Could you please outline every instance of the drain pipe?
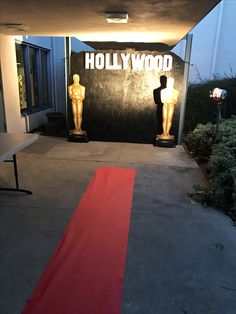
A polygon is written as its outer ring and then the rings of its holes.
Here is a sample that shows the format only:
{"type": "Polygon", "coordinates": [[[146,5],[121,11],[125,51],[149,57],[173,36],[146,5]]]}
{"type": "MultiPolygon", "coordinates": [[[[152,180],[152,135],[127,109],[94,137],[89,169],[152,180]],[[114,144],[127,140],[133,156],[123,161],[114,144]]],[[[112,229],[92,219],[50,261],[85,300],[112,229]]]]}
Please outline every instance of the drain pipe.
{"type": "Polygon", "coordinates": [[[69,124],[68,107],[68,80],[71,73],[71,37],[64,37],[64,44],[65,62],[65,95],[66,113],[66,121],[67,129],[69,128],[69,124]]]}
{"type": "Polygon", "coordinates": [[[184,70],[183,87],[182,100],[180,110],[179,128],[178,133],[178,145],[180,145],[182,141],[182,139],[184,124],[185,112],[187,96],[188,82],[189,74],[189,70],[191,55],[192,42],[193,36],[192,34],[188,34],[186,37],[186,38],[185,59],[183,60],[185,61],[184,70]]]}
{"type": "Polygon", "coordinates": [[[29,115],[28,117],[27,113],[23,113],[23,117],[25,118],[25,127],[26,133],[29,133],[30,129],[29,131],[29,115]]]}

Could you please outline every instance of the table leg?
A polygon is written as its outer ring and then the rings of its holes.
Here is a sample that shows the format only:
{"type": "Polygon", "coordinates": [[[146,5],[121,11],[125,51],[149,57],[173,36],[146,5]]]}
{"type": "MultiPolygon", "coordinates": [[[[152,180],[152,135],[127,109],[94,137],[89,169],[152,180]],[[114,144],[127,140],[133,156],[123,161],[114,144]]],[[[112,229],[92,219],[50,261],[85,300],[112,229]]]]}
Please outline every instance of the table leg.
{"type": "Polygon", "coordinates": [[[14,170],[15,179],[16,187],[17,191],[19,189],[18,174],[17,164],[16,155],[14,154],[13,156],[14,170]]]}
{"type": "Polygon", "coordinates": [[[13,162],[14,166],[14,174],[15,178],[16,188],[1,188],[0,186],[0,191],[5,191],[22,192],[28,194],[32,194],[32,192],[28,190],[22,189],[19,188],[18,174],[17,163],[16,154],[13,155],[13,160],[7,160],[7,162],[13,162]]]}

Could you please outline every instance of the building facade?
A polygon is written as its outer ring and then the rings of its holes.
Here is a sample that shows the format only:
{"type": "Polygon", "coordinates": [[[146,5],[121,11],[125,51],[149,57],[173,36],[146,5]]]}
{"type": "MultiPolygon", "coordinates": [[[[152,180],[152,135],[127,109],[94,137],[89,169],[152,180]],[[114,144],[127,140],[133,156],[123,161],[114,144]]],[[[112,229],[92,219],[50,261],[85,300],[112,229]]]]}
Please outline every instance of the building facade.
{"type": "MultiPolygon", "coordinates": [[[[15,132],[28,132],[38,127],[46,122],[46,112],[55,111],[65,113],[66,108],[65,104],[66,100],[66,77],[65,65],[66,61],[65,48],[65,37],[16,36],[7,36],[1,35],[1,72],[0,95],[0,131],[15,132]]],[[[92,48],[75,38],[71,38],[71,49],[75,52],[92,50],[92,48]]]]}
{"type": "MultiPolygon", "coordinates": [[[[65,113],[66,109],[66,60],[65,37],[39,37],[23,36],[19,37],[0,35],[0,117],[0,132],[28,132],[38,127],[46,122],[46,112],[55,111],[65,113]]],[[[189,83],[198,83],[208,80],[221,77],[232,77],[236,75],[236,41],[234,36],[236,25],[235,17],[236,15],[236,0],[222,0],[201,22],[192,29],[193,39],[190,66],[189,83]]],[[[75,38],[71,38],[71,52],[89,51],[94,50],[75,38]]],[[[184,59],[185,47],[185,42],[183,39],[172,51],[184,59]]]]}
{"type": "MultiPolygon", "coordinates": [[[[192,29],[191,34],[193,34],[193,40],[190,65],[189,82],[192,83],[198,83],[217,78],[232,77],[236,77],[236,38],[235,34],[236,24],[236,0],[222,0],[209,14],[192,29]]],[[[183,57],[184,53],[184,42],[181,42],[172,50],[177,54],[183,57]]]]}

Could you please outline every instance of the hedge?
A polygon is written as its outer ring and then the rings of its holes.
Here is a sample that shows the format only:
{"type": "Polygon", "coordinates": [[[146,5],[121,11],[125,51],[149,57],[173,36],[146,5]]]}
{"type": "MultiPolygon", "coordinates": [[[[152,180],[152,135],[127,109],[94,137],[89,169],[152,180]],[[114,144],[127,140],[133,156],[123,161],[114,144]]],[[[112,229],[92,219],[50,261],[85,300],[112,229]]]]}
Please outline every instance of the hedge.
{"type": "Polygon", "coordinates": [[[216,105],[212,101],[209,96],[209,91],[213,90],[216,86],[227,91],[227,96],[223,103],[221,107],[221,113],[223,118],[230,118],[231,115],[236,115],[236,77],[231,78],[226,78],[219,80],[213,80],[198,84],[191,84],[188,89],[186,105],[185,121],[185,125],[184,129],[185,133],[192,131],[196,128],[197,124],[201,123],[205,124],[208,122],[214,123],[216,118],[216,105]]]}
{"type": "Polygon", "coordinates": [[[235,190],[236,182],[236,116],[233,116],[229,119],[223,120],[219,125],[219,130],[217,135],[215,125],[211,123],[204,124],[198,124],[194,131],[189,133],[187,136],[187,147],[192,154],[197,159],[199,163],[206,162],[206,173],[208,181],[208,187],[203,187],[199,186],[195,188],[197,190],[192,195],[195,199],[207,205],[222,208],[227,211],[230,211],[236,204],[235,190]]]}

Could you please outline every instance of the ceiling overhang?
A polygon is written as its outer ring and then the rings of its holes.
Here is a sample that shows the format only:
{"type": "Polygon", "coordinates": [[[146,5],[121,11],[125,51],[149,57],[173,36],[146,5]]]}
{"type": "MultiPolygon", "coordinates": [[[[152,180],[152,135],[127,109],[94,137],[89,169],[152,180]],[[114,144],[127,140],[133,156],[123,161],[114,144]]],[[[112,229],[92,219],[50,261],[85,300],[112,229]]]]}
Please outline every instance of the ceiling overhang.
{"type": "Polygon", "coordinates": [[[0,0],[1,5],[0,22],[1,33],[8,35],[60,36],[76,36],[82,41],[105,42],[126,42],[163,43],[172,46],[176,44],[203,18],[221,1],[219,0],[146,0],[125,0],[121,1],[115,0],[89,0],[85,1],[79,0],[39,0],[41,1],[29,0],[20,1],[12,0],[0,0]],[[127,12],[129,17],[128,23],[119,24],[107,23],[105,13],[108,12],[127,12]],[[24,25],[25,30],[8,29],[5,24],[17,24],[24,25]]]}

